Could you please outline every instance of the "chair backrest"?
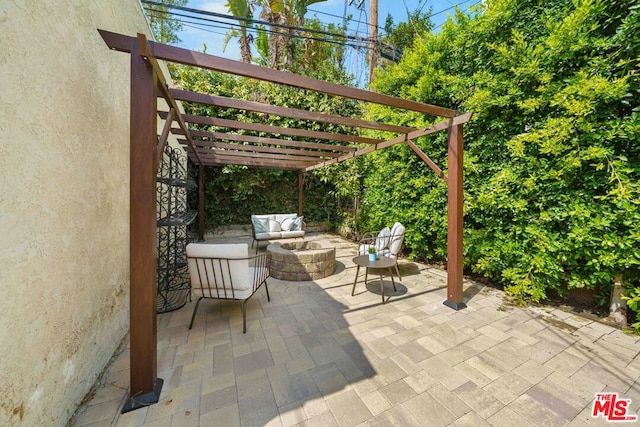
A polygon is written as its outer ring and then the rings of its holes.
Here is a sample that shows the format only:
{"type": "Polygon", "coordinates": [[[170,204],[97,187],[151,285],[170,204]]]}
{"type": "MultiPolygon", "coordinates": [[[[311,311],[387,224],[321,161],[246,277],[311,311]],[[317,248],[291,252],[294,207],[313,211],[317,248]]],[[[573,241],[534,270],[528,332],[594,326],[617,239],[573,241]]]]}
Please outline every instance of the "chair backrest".
{"type": "Polygon", "coordinates": [[[391,230],[391,234],[389,244],[388,246],[390,254],[394,256],[397,256],[401,249],[403,243],[405,232],[405,228],[400,222],[395,222],[391,230]]]}
{"type": "Polygon", "coordinates": [[[201,290],[202,296],[213,298],[235,298],[235,291],[245,291],[251,287],[248,253],[248,244],[219,244],[191,243],[186,246],[188,266],[193,290],[201,290]]]}
{"type": "Polygon", "coordinates": [[[388,227],[384,227],[379,233],[376,239],[375,244],[377,251],[381,251],[388,248],[391,238],[391,231],[388,227]]]}

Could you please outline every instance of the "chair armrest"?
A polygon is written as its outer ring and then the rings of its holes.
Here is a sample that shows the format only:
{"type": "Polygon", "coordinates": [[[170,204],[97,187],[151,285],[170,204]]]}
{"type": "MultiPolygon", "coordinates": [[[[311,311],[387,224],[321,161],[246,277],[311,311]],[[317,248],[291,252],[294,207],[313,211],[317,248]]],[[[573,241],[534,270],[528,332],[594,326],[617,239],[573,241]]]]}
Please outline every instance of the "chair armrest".
{"type": "Polygon", "coordinates": [[[369,244],[376,241],[379,232],[365,232],[361,237],[359,241],[360,244],[369,244]]]}
{"type": "Polygon", "coordinates": [[[261,253],[263,254],[251,255],[246,258],[249,262],[249,263],[255,267],[260,267],[265,266],[263,267],[269,268],[271,255],[270,253],[261,253]]]}
{"type": "Polygon", "coordinates": [[[248,258],[250,265],[253,266],[254,274],[252,286],[254,290],[262,284],[270,275],[270,268],[271,254],[268,253],[258,254],[259,255],[249,256],[248,258]]]}

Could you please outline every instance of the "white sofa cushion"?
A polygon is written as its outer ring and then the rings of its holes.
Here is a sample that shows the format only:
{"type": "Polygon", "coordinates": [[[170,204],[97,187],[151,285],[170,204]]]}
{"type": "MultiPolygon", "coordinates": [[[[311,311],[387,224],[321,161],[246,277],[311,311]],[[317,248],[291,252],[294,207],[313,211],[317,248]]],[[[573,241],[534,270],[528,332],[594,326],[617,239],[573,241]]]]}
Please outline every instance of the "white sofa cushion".
{"type": "Polygon", "coordinates": [[[288,214],[276,214],[272,215],[273,219],[277,220],[278,222],[282,222],[285,218],[289,218],[294,219],[298,216],[296,215],[298,214],[292,213],[288,214]]]}
{"type": "Polygon", "coordinates": [[[292,230],[290,231],[283,231],[279,234],[281,234],[281,238],[286,238],[303,237],[305,233],[303,230],[292,230]]]}
{"type": "Polygon", "coordinates": [[[271,233],[280,232],[281,230],[281,226],[279,221],[275,219],[269,219],[268,222],[268,231],[271,233]]]}
{"type": "Polygon", "coordinates": [[[284,218],[283,218],[280,224],[281,231],[290,231],[291,228],[294,222],[294,218],[290,217],[286,217],[284,218]]]}
{"type": "Polygon", "coordinates": [[[263,240],[278,239],[282,237],[282,232],[267,232],[265,233],[256,233],[255,237],[257,241],[258,240],[263,240]]]}
{"type": "Polygon", "coordinates": [[[202,258],[188,258],[190,276],[193,294],[197,296],[216,297],[229,298],[243,299],[251,296],[252,292],[249,269],[248,252],[248,247],[247,243],[237,244],[219,244],[191,243],[186,246],[187,257],[204,257],[202,258]],[[243,258],[230,260],[229,264],[206,258],[243,258]],[[219,289],[215,290],[217,282],[219,289]],[[227,286],[222,286],[223,282],[227,286]]]}

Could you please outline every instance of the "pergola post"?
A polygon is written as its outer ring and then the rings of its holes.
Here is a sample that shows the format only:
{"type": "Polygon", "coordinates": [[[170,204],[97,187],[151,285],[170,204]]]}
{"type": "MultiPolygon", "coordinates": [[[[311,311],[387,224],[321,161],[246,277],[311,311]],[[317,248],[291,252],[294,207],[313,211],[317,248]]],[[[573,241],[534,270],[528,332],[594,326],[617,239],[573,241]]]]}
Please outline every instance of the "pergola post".
{"type": "Polygon", "coordinates": [[[302,216],[303,208],[303,190],[305,171],[301,169],[298,173],[298,209],[297,214],[298,216],[302,216]]]}
{"type": "Polygon", "coordinates": [[[131,55],[130,161],[130,381],[131,385],[129,398],[122,408],[123,413],[158,402],[163,380],[157,378],[156,269],[156,179],[155,161],[157,148],[157,113],[157,77],[152,68],[146,65],[136,42],[131,55]]]}
{"type": "Polygon", "coordinates": [[[204,233],[205,229],[204,216],[204,165],[200,164],[199,167],[199,172],[198,195],[198,202],[199,210],[198,208],[199,230],[199,234],[198,238],[202,243],[204,240],[204,233]]]}
{"type": "Polygon", "coordinates": [[[444,304],[456,310],[467,307],[463,301],[463,173],[463,124],[454,125],[453,120],[448,131],[448,222],[447,249],[448,256],[447,267],[447,299],[444,304]]]}

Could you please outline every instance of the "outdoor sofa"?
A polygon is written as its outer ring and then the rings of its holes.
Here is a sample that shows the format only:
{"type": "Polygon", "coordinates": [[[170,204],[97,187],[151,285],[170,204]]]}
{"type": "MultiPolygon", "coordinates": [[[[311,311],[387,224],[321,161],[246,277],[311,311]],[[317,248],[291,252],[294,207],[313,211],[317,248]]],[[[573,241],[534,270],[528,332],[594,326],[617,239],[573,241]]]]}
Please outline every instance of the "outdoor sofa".
{"type": "Polygon", "coordinates": [[[279,239],[300,238],[304,238],[305,232],[305,224],[302,216],[293,213],[291,214],[277,214],[251,215],[252,235],[253,239],[252,244],[252,248],[255,241],[256,245],[256,254],[258,251],[259,242],[279,239]]]}

